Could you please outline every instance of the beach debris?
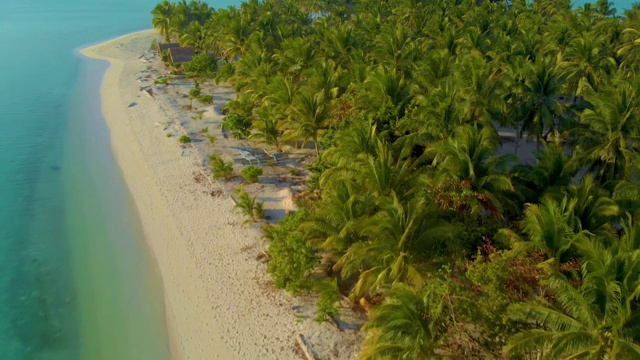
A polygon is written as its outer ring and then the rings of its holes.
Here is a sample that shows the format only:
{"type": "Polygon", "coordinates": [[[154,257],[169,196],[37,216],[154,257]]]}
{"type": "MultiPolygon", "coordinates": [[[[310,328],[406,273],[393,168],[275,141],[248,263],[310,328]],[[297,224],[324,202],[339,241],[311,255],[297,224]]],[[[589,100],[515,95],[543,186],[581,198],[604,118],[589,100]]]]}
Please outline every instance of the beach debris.
{"type": "Polygon", "coordinates": [[[135,102],[133,102],[128,105],[129,108],[134,107],[138,104],[135,102]]]}
{"type": "Polygon", "coordinates": [[[341,332],[343,331],[343,329],[336,319],[330,314],[329,313],[326,317],[326,320],[337,329],[341,332]]]}
{"type": "Polygon", "coordinates": [[[307,342],[306,338],[302,334],[298,334],[296,338],[298,344],[302,350],[307,360],[316,360],[318,359],[313,352],[307,342]]]}
{"type": "Polygon", "coordinates": [[[138,83],[139,82],[141,83],[143,82],[150,81],[150,75],[148,74],[146,75],[141,76],[136,79],[138,83]]]}
{"type": "Polygon", "coordinates": [[[154,96],[153,89],[149,86],[142,86],[144,87],[140,87],[140,91],[144,93],[150,97],[153,98],[154,96]]]}
{"type": "Polygon", "coordinates": [[[265,264],[263,263],[267,263],[269,259],[269,256],[264,252],[260,252],[256,257],[255,259],[259,262],[265,264]]]}

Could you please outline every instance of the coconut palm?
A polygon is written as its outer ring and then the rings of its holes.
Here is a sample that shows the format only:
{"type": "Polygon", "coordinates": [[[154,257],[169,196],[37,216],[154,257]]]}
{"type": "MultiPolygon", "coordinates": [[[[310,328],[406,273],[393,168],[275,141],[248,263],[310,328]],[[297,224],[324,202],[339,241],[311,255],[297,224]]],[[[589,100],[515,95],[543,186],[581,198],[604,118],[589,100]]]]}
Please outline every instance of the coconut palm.
{"type": "Polygon", "coordinates": [[[252,123],[252,125],[254,132],[247,137],[258,142],[275,146],[279,150],[281,149],[280,136],[280,132],[278,129],[278,122],[281,118],[274,108],[267,106],[263,105],[256,110],[256,118],[252,123]]]}
{"type": "Polygon", "coordinates": [[[372,59],[376,64],[380,64],[386,68],[390,69],[393,74],[400,74],[403,69],[409,69],[409,66],[413,61],[416,51],[414,42],[403,25],[399,27],[393,23],[389,23],[382,26],[373,43],[374,47],[372,53],[372,59]]]}
{"type": "Polygon", "coordinates": [[[281,44],[280,48],[276,50],[273,56],[278,63],[278,65],[281,71],[286,77],[290,78],[295,82],[297,82],[302,72],[307,69],[316,58],[317,47],[308,45],[308,39],[301,37],[286,38],[281,44]]]}
{"type": "MultiPolygon", "coordinates": [[[[321,187],[327,183],[349,179],[353,179],[363,187],[365,191],[376,197],[385,197],[394,196],[404,201],[413,197],[425,184],[423,173],[415,168],[413,161],[404,154],[400,158],[396,158],[390,146],[383,140],[375,139],[375,147],[370,147],[376,132],[370,132],[368,137],[364,134],[355,140],[360,142],[352,144],[353,147],[345,147],[345,151],[350,148],[354,149],[359,145],[363,151],[374,151],[373,155],[366,152],[355,154],[345,159],[323,173],[320,180],[321,187]]],[[[334,156],[335,152],[329,155],[334,156]]]]}
{"type": "Polygon", "coordinates": [[[618,49],[616,53],[622,60],[620,66],[622,70],[630,75],[637,74],[640,63],[640,31],[631,27],[630,28],[626,28],[622,31],[623,41],[618,49]]]}
{"type": "Polygon", "coordinates": [[[621,214],[620,209],[616,202],[608,196],[608,192],[600,187],[594,180],[593,176],[588,174],[582,177],[581,182],[567,187],[566,192],[570,198],[575,200],[573,211],[576,220],[579,222],[580,228],[575,230],[584,230],[599,236],[602,239],[612,236],[615,232],[611,222],[617,221],[621,214]]]}
{"type": "Polygon", "coordinates": [[[395,110],[401,115],[404,111],[404,107],[409,104],[412,86],[403,75],[394,73],[391,69],[379,66],[368,75],[363,85],[367,91],[362,93],[362,97],[358,101],[358,105],[362,108],[372,113],[375,113],[382,108],[387,108],[395,110]]]}
{"type": "Polygon", "coordinates": [[[584,34],[584,35],[572,41],[566,51],[566,56],[568,60],[558,65],[566,79],[569,91],[576,94],[584,94],[588,92],[597,91],[608,73],[616,66],[615,60],[609,55],[607,44],[604,44],[601,39],[594,39],[592,34],[584,34]]]}
{"type": "Polygon", "coordinates": [[[336,252],[341,255],[355,242],[361,238],[358,227],[363,218],[371,215],[374,208],[373,197],[353,181],[340,181],[330,185],[326,186],[322,194],[322,199],[316,208],[312,220],[303,225],[310,234],[310,241],[317,241],[321,249],[336,252]]]}
{"type": "Polygon", "coordinates": [[[392,196],[390,200],[382,205],[380,211],[372,217],[363,219],[358,226],[363,240],[352,244],[342,257],[336,263],[335,268],[340,269],[343,279],[358,274],[358,280],[350,295],[357,297],[367,292],[376,292],[396,283],[405,283],[420,288],[424,283],[424,278],[419,268],[423,265],[426,256],[430,254],[432,261],[436,260],[438,255],[444,254],[446,239],[454,233],[451,225],[443,222],[431,214],[422,201],[416,198],[410,200],[404,204],[399,201],[397,197],[392,196]]]}
{"type": "Polygon", "coordinates": [[[322,154],[322,159],[339,167],[353,167],[356,158],[368,159],[368,156],[376,156],[378,150],[380,149],[378,145],[379,138],[376,126],[372,126],[368,123],[354,121],[352,126],[336,133],[334,138],[335,146],[328,149],[322,154]]]}
{"type": "MultiPolygon", "coordinates": [[[[543,282],[550,293],[550,299],[539,299],[539,301],[514,304],[508,309],[511,318],[530,324],[534,329],[525,330],[511,337],[504,350],[510,356],[536,355],[538,358],[561,359],[631,359],[640,358],[640,315],[636,302],[640,293],[640,283],[638,279],[640,268],[635,259],[634,266],[624,268],[629,280],[623,284],[616,280],[616,261],[595,265],[587,263],[586,268],[595,268],[599,270],[585,273],[579,287],[574,287],[566,277],[558,272],[552,262],[541,263],[541,267],[548,277],[543,282]]],[[[607,251],[600,251],[606,259],[608,255],[607,251]]]]}
{"type": "Polygon", "coordinates": [[[161,33],[159,34],[164,37],[165,42],[170,42],[171,38],[171,25],[172,21],[175,11],[175,5],[168,0],[164,0],[156,5],[152,11],[153,18],[152,19],[152,26],[161,33]]]}
{"type": "Polygon", "coordinates": [[[275,62],[271,56],[269,55],[262,38],[259,33],[254,33],[248,41],[247,49],[243,56],[235,64],[235,71],[230,81],[234,83],[234,88],[241,93],[249,93],[263,98],[267,94],[269,82],[277,72],[275,62]]]}
{"type": "Polygon", "coordinates": [[[288,111],[288,117],[282,122],[283,136],[284,139],[296,141],[303,141],[305,144],[309,139],[313,140],[317,155],[319,155],[320,149],[318,141],[322,136],[322,132],[327,128],[327,123],[330,114],[329,101],[325,96],[323,91],[317,92],[312,88],[307,87],[300,89],[299,93],[294,96],[292,104],[288,111]]]}
{"type": "Polygon", "coordinates": [[[194,21],[189,24],[182,35],[180,37],[180,42],[181,46],[186,47],[192,47],[197,52],[201,52],[206,51],[210,42],[210,36],[207,28],[199,23],[194,21]]]}
{"type": "Polygon", "coordinates": [[[235,59],[239,57],[242,57],[247,49],[250,35],[252,34],[253,28],[249,20],[244,16],[231,16],[226,24],[225,28],[221,34],[218,35],[222,37],[221,44],[222,52],[225,57],[229,59],[235,59]]]}
{"type": "Polygon", "coordinates": [[[563,188],[569,185],[579,170],[579,165],[575,158],[566,155],[563,145],[560,140],[556,138],[553,142],[544,143],[542,151],[536,151],[536,165],[516,165],[511,171],[516,187],[520,193],[524,194],[526,202],[536,202],[545,194],[555,194],[561,197],[563,188]]]}
{"type": "Polygon", "coordinates": [[[593,106],[583,112],[580,125],[574,131],[574,141],[577,145],[576,153],[589,164],[589,169],[595,173],[599,182],[604,185],[607,181],[620,180],[629,180],[637,176],[640,146],[640,114],[637,110],[640,106],[640,97],[637,92],[637,84],[626,81],[620,81],[605,88],[602,92],[584,97],[593,106]]]}
{"type": "Polygon", "coordinates": [[[502,122],[500,117],[504,106],[503,98],[500,96],[502,83],[499,78],[499,72],[493,66],[485,61],[481,54],[477,52],[465,56],[461,56],[459,60],[459,67],[455,74],[458,85],[462,88],[461,97],[458,101],[466,103],[459,106],[463,109],[464,123],[480,124],[484,126],[490,126],[496,121],[502,122]]]}
{"type": "Polygon", "coordinates": [[[443,330],[442,320],[446,313],[445,297],[429,289],[421,290],[402,284],[396,284],[386,294],[384,302],[374,310],[363,329],[366,335],[363,345],[363,351],[358,358],[363,360],[386,359],[422,359],[437,358],[435,351],[438,347],[443,330]]]}
{"type": "Polygon", "coordinates": [[[555,258],[559,262],[563,262],[574,256],[575,252],[570,251],[577,240],[584,236],[588,236],[588,233],[581,231],[579,220],[575,218],[574,209],[576,200],[565,196],[559,202],[549,195],[544,195],[538,204],[525,204],[524,217],[520,224],[522,231],[526,236],[526,241],[517,244],[519,248],[531,252],[540,251],[546,253],[549,258],[555,258]]]}
{"type": "Polygon", "coordinates": [[[513,108],[514,116],[518,116],[519,130],[520,134],[526,132],[539,138],[546,138],[548,134],[555,130],[563,112],[562,107],[558,101],[558,97],[562,94],[562,88],[563,80],[551,58],[539,58],[533,63],[526,62],[519,68],[508,68],[507,74],[508,84],[516,89],[513,95],[509,100],[509,106],[513,108]]]}
{"type": "Polygon", "coordinates": [[[472,185],[472,190],[486,196],[487,200],[486,205],[490,207],[495,214],[503,211],[505,206],[513,205],[512,201],[514,188],[509,177],[503,174],[511,157],[507,156],[495,156],[499,143],[498,135],[493,127],[461,126],[456,129],[452,138],[428,147],[424,153],[433,158],[432,165],[436,170],[440,180],[470,181],[472,185]]]}
{"type": "Polygon", "coordinates": [[[613,198],[624,212],[629,212],[631,213],[635,212],[640,217],[640,184],[636,182],[634,183],[626,181],[620,181],[616,186],[613,192],[613,198]]]}

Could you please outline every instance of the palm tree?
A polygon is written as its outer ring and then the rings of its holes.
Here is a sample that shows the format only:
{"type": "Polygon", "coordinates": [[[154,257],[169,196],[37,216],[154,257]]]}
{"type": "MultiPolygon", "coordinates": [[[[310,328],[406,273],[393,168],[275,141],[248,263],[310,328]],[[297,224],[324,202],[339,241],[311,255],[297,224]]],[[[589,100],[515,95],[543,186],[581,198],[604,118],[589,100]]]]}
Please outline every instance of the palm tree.
{"type": "MultiPolygon", "coordinates": [[[[368,136],[363,135],[354,140],[360,142],[350,144],[354,147],[345,147],[344,154],[350,148],[355,150],[358,146],[363,152],[354,154],[343,161],[339,161],[336,165],[323,173],[320,179],[321,187],[328,183],[353,179],[359,183],[371,195],[382,198],[392,196],[397,197],[403,201],[413,198],[425,183],[423,175],[420,170],[416,169],[413,162],[406,154],[401,154],[400,158],[396,158],[390,146],[383,140],[375,138],[375,131],[368,136]],[[374,138],[376,147],[371,147],[374,138]],[[367,152],[373,150],[373,154],[367,152]]],[[[329,159],[336,153],[330,153],[329,159]]]]}
{"type": "Polygon", "coordinates": [[[576,150],[577,155],[589,163],[589,170],[596,173],[598,181],[603,184],[608,181],[621,180],[630,180],[638,175],[638,169],[640,146],[640,114],[637,110],[640,106],[640,97],[637,93],[637,84],[622,80],[607,87],[597,94],[589,95],[584,98],[593,106],[583,112],[580,126],[574,131],[574,141],[577,145],[576,150]]]}
{"type": "Polygon", "coordinates": [[[180,37],[180,42],[181,46],[186,47],[192,47],[197,53],[207,50],[208,46],[210,42],[210,35],[207,28],[203,26],[199,23],[194,21],[189,24],[182,35],[180,37]]]}
{"type": "Polygon", "coordinates": [[[556,129],[556,124],[560,119],[563,112],[562,107],[558,101],[558,97],[562,94],[562,87],[563,81],[551,58],[539,58],[533,63],[524,62],[521,68],[509,68],[507,74],[511,84],[516,90],[508,101],[509,106],[513,108],[515,116],[520,117],[519,133],[527,132],[531,135],[535,135],[538,140],[542,137],[546,139],[547,135],[556,129]],[[517,77],[521,77],[523,81],[519,81],[517,77]]]}
{"type": "Polygon", "coordinates": [[[446,179],[456,181],[466,180],[471,182],[473,191],[485,195],[488,201],[486,205],[494,209],[493,213],[500,213],[504,210],[504,206],[513,204],[509,197],[513,197],[514,188],[509,177],[503,174],[511,157],[507,156],[495,156],[499,143],[498,133],[491,127],[480,128],[476,126],[461,126],[456,129],[452,138],[433,145],[426,149],[425,155],[433,157],[432,165],[436,170],[441,181],[446,179]]]}
{"type": "Polygon", "coordinates": [[[613,198],[624,212],[636,213],[636,216],[640,216],[640,184],[626,181],[620,181],[616,186],[613,192],[613,198]]]}
{"type": "Polygon", "coordinates": [[[283,131],[283,138],[296,141],[302,140],[305,144],[310,139],[314,141],[314,145],[316,150],[316,155],[319,155],[319,145],[318,140],[321,138],[323,130],[327,129],[327,123],[330,113],[329,102],[322,91],[317,92],[312,88],[306,87],[301,89],[299,93],[294,96],[292,104],[288,111],[288,118],[284,120],[282,125],[283,131]]]}
{"type": "Polygon", "coordinates": [[[410,100],[412,86],[407,80],[404,75],[395,73],[388,68],[379,66],[373,71],[369,73],[363,85],[367,90],[358,101],[358,105],[371,113],[375,113],[382,108],[388,108],[394,110],[401,117],[410,100]]]}
{"type": "Polygon", "coordinates": [[[159,31],[161,36],[163,36],[166,43],[170,42],[171,29],[171,25],[174,14],[175,9],[175,5],[168,0],[164,0],[156,5],[152,11],[153,18],[152,19],[152,25],[155,29],[159,31]]]}
{"type": "Polygon", "coordinates": [[[623,59],[620,67],[623,72],[633,75],[637,74],[640,63],[640,31],[634,28],[627,28],[622,31],[623,37],[623,42],[615,54],[623,59]]]}
{"type": "Polygon", "coordinates": [[[224,30],[220,35],[222,38],[222,52],[225,57],[229,59],[235,59],[243,56],[247,48],[249,38],[253,30],[250,21],[243,16],[231,16],[224,30]]]}
{"type": "Polygon", "coordinates": [[[268,93],[268,85],[270,81],[276,73],[276,69],[275,62],[268,52],[262,38],[259,33],[254,33],[248,41],[246,52],[235,64],[233,76],[229,80],[233,84],[236,91],[240,93],[248,93],[263,98],[268,93]]]}
{"type": "Polygon", "coordinates": [[[182,35],[187,27],[191,24],[191,10],[189,5],[185,0],[181,0],[174,5],[174,15],[171,22],[170,27],[170,31],[172,36],[179,39],[182,35]]]}
{"type": "Polygon", "coordinates": [[[615,232],[612,223],[616,221],[621,214],[620,209],[614,200],[610,198],[608,192],[598,186],[592,175],[588,174],[582,177],[579,184],[573,184],[566,189],[568,196],[575,200],[573,208],[573,212],[576,219],[580,223],[580,228],[575,230],[585,230],[592,234],[598,235],[600,239],[605,239],[612,236],[615,232]]]}
{"type": "MultiPolygon", "coordinates": [[[[541,299],[537,302],[520,303],[510,306],[509,315],[514,319],[530,324],[535,327],[530,330],[525,330],[511,337],[503,351],[512,356],[535,355],[539,358],[561,359],[633,359],[640,358],[640,315],[636,302],[640,293],[638,253],[636,251],[624,268],[627,283],[616,282],[616,261],[603,263],[599,260],[589,260],[581,284],[575,288],[566,277],[558,272],[552,262],[545,262],[540,265],[548,277],[543,282],[551,294],[550,299],[541,299]]],[[[611,255],[602,249],[600,259],[611,255]]]]}
{"type": "Polygon", "coordinates": [[[615,66],[615,61],[608,53],[608,46],[599,39],[594,39],[592,34],[584,34],[583,36],[572,41],[567,49],[566,53],[567,61],[559,64],[559,68],[563,71],[569,88],[572,93],[579,94],[583,94],[598,90],[603,80],[615,66]]]}
{"type": "Polygon", "coordinates": [[[376,156],[380,148],[378,143],[379,139],[376,126],[368,123],[354,121],[352,125],[348,128],[337,132],[334,137],[335,146],[328,149],[322,154],[323,160],[336,165],[336,167],[354,168],[355,159],[364,157],[365,161],[370,156],[376,156]]]}
{"type": "Polygon", "coordinates": [[[387,68],[391,69],[393,74],[400,74],[404,69],[408,70],[410,65],[413,61],[416,51],[413,41],[404,26],[396,26],[393,22],[382,26],[381,30],[374,42],[374,47],[371,54],[376,64],[380,64],[387,68]]]}
{"type": "Polygon", "coordinates": [[[363,328],[366,334],[363,346],[363,350],[358,359],[363,360],[388,359],[420,359],[437,358],[435,350],[438,348],[440,339],[444,330],[442,320],[446,315],[447,305],[443,296],[429,289],[419,290],[403,284],[396,284],[387,293],[383,304],[376,308],[363,328]]]}
{"type": "Polygon", "coordinates": [[[543,151],[537,151],[535,155],[537,160],[536,165],[515,165],[511,172],[519,192],[525,195],[525,202],[535,202],[545,194],[556,194],[561,198],[563,188],[569,185],[579,170],[579,165],[574,157],[570,157],[565,154],[564,147],[560,140],[556,138],[553,142],[543,143],[543,151]]]}
{"type": "Polygon", "coordinates": [[[290,78],[295,82],[297,82],[302,72],[308,68],[316,58],[316,52],[317,48],[314,46],[309,46],[308,39],[301,37],[296,37],[294,38],[286,38],[280,45],[280,49],[276,50],[273,57],[278,63],[280,70],[286,77],[290,78]]]}
{"type": "Polygon", "coordinates": [[[569,251],[578,239],[589,234],[580,230],[580,222],[575,218],[574,211],[576,200],[565,196],[561,201],[557,201],[548,195],[544,195],[538,204],[526,204],[524,212],[524,219],[521,221],[520,226],[527,240],[516,245],[521,249],[525,249],[530,252],[539,251],[545,252],[549,258],[555,258],[559,262],[563,262],[576,254],[569,251]]]}
{"type": "Polygon", "coordinates": [[[344,255],[337,262],[335,267],[341,270],[342,278],[347,278],[358,273],[358,281],[352,290],[351,295],[356,297],[368,292],[375,292],[397,283],[405,283],[419,288],[424,285],[424,278],[419,268],[424,262],[426,255],[437,256],[444,250],[444,241],[453,234],[452,226],[443,222],[431,214],[422,201],[416,198],[411,199],[405,204],[401,203],[396,196],[392,196],[391,200],[381,205],[381,209],[375,216],[364,219],[357,225],[364,239],[351,245],[344,255]]]}
{"type": "Polygon", "coordinates": [[[281,134],[278,128],[278,122],[281,118],[274,108],[267,106],[264,104],[256,110],[257,117],[252,123],[252,127],[254,131],[248,138],[257,140],[257,142],[275,146],[279,150],[281,150],[280,136],[281,134]]]}
{"type": "Polygon", "coordinates": [[[464,109],[464,123],[479,124],[485,126],[492,126],[493,122],[502,120],[500,117],[503,112],[504,105],[501,89],[503,83],[499,78],[499,71],[493,68],[494,65],[488,64],[481,54],[477,52],[459,58],[460,64],[459,70],[455,72],[457,82],[462,89],[460,101],[466,104],[460,107],[464,109]]]}
{"type": "Polygon", "coordinates": [[[374,208],[373,196],[365,191],[353,181],[340,181],[325,187],[322,193],[322,199],[316,208],[312,220],[303,225],[311,235],[310,241],[318,241],[321,249],[336,252],[341,255],[355,242],[361,238],[358,227],[359,222],[365,217],[370,216],[374,208]]]}

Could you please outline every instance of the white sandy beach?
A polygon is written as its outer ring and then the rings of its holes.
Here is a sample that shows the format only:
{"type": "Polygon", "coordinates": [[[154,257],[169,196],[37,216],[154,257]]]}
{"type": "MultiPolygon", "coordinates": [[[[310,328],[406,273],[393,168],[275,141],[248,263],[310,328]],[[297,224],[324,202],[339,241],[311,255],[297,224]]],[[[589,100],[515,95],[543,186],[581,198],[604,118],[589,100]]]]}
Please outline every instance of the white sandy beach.
{"type": "Polygon", "coordinates": [[[327,323],[318,323],[313,320],[313,310],[309,299],[294,298],[283,291],[274,289],[266,273],[265,264],[255,259],[266,249],[259,228],[255,226],[242,226],[243,217],[234,210],[232,200],[222,192],[224,185],[196,179],[205,172],[202,155],[191,146],[181,147],[175,136],[167,137],[165,127],[157,124],[172,124],[174,114],[167,110],[168,96],[150,96],[140,91],[141,83],[135,80],[150,66],[140,58],[156,35],[152,30],[133,34],[85,49],[81,52],[88,57],[108,60],[111,64],[101,84],[102,110],[110,131],[113,151],[121,168],[139,213],[147,243],[158,264],[163,282],[172,353],[175,359],[282,359],[301,358],[295,347],[295,336],[300,333],[305,335],[320,358],[353,358],[359,341],[357,333],[339,332],[327,323]]]}

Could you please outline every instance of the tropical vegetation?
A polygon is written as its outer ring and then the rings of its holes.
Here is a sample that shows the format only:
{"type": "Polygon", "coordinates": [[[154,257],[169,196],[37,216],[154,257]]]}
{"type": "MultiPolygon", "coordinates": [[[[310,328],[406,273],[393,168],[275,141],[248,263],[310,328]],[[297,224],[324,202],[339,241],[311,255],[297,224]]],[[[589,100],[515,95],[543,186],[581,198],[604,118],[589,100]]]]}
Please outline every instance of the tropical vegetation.
{"type": "MultiPolygon", "coordinates": [[[[215,10],[199,1],[172,3],[165,0],[154,9],[152,24],[164,38],[214,54],[220,60],[210,74],[214,80],[232,85],[238,97],[226,105],[226,125],[236,136],[277,146],[312,147],[316,156],[307,192],[297,201],[300,209],[266,230],[270,260],[268,268],[278,286],[295,292],[329,284],[357,304],[363,298],[375,307],[363,329],[365,336],[361,359],[493,358],[526,359],[640,359],[640,4],[618,13],[607,0],[575,7],[567,0],[394,0],[250,0],[239,6],[215,10]],[[532,160],[526,162],[523,143],[536,144],[532,160]],[[515,150],[508,154],[503,149],[511,142],[515,150]]],[[[331,296],[323,296],[322,317],[333,315],[331,296]]],[[[225,163],[212,158],[221,177],[225,163]]]]}

